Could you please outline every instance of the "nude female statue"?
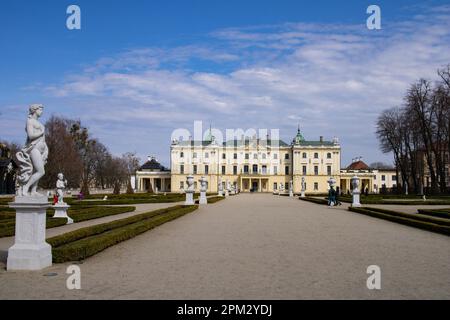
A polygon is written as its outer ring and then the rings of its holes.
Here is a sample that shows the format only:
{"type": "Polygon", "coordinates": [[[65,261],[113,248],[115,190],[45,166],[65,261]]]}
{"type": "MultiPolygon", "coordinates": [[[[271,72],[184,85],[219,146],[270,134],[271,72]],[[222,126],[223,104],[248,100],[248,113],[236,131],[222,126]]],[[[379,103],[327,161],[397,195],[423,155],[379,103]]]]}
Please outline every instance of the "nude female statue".
{"type": "Polygon", "coordinates": [[[47,161],[48,153],[48,148],[45,141],[45,128],[43,124],[38,121],[43,112],[43,106],[40,104],[34,104],[29,107],[29,113],[26,125],[27,140],[25,146],[16,155],[20,165],[20,170],[18,178],[19,185],[18,196],[34,196],[38,195],[37,190],[38,183],[45,173],[44,168],[47,161]]]}

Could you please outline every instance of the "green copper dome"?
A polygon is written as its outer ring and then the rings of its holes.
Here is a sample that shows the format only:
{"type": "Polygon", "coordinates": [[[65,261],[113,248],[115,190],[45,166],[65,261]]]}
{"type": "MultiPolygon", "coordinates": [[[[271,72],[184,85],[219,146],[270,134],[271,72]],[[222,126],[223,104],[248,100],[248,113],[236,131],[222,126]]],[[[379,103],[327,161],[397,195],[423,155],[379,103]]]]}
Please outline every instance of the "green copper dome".
{"type": "Polygon", "coordinates": [[[305,140],[302,134],[301,135],[300,127],[298,127],[298,130],[296,135],[293,141],[293,143],[297,145],[301,143],[302,141],[306,141],[305,140]]]}

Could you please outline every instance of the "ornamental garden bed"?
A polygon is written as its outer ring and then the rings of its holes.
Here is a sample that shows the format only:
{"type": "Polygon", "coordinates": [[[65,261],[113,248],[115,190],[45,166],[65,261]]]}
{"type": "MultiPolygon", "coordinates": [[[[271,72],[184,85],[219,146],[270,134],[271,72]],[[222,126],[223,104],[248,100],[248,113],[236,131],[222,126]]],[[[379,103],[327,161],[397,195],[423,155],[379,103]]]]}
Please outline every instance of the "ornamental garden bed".
{"type": "Polygon", "coordinates": [[[349,207],[348,210],[354,212],[360,213],[374,217],[383,219],[402,224],[446,235],[450,235],[450,219],[446,219],[419,214],[412,214],[383,209],[378,208],[366,207],[349,207]]]}
{"type": "Polygon", "coordinates": [[[134,237],[155,227],[194,211],[199,207],[197,205],[191,206],[183,206],[180,205],[140,214],[131,217],[80,229],[51,238],[46,240],[52,247],[53,262],[58,263],[69,261],[79,261],[96,254],[111,246],[134,237]]]}
{"type": "Polygon", "coordinates": [[[418,214],[433,216],[448,219],[450,219],[450,208],[446,208],[442,209],[418,209],[418,214]]]}
{"type": "MultiPolygon", "coordinates": [[[[75,206],[68,209],[68,216],[72,218],[75,223],[88,220],[95,219],[107,216],[125,213],[134,211],[136,207],[130,206],[117,207],[89,206],[75,206]]],[[[0,209],[0,237],[15,236],[15,209],[6,207],[0,209]]],[[[66,218],[52,218],[54,214],[54,210],[50,207],[47,211],[47,215],[46,228],[48,229],[64,225],[68,222],[66,218]]]]}

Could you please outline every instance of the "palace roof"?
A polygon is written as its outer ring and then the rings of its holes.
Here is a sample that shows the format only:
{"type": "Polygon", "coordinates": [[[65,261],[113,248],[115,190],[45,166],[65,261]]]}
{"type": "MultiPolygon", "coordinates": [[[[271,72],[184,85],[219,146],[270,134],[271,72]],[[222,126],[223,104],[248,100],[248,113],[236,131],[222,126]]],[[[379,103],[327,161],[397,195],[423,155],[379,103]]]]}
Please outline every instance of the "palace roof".
{"type": "Polygon", "coordinates": [[[139,170],[160,171],[169,171],[169,169],[168,169],[163,166],[153,157],[152,157],[140,167],[139,170]]]}

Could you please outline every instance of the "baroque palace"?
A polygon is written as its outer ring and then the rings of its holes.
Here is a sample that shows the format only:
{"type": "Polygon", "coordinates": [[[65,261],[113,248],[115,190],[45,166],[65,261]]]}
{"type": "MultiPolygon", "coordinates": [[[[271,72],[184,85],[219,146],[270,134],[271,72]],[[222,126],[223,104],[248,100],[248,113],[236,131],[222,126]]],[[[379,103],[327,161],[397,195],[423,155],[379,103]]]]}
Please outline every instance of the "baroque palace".
{"type": "Polygon", "coordinates": [[[171,146],[171,170],[160,165],[156,159],[152,157],[136,172],[136,190],[140,191],[183,192],[188,174],[194,176],[194,187],[198,192],[200,185],[196,182],[203,176],[207,178],[208,192],[217,192],[219,180],[225,188],[227,181],[241,192],[274,192],[282,184],[285,190],[289,190],[289,182],[293,181],[293,193],[300,193],[302,177],[305,178],[306,192],[310,194],[326,193],[329,187],[327,181],[331,176],[335,179],[342,192],[347,193],[350,189],[350,179],[356,174],[360,177],[362,190],[378,193],[383,185],[387,188],[392,188],[395,184],[395,171],[389,170],[380,171],[371,169],[361,161],[356,161],[346,168],[341,170],[341,147],[337,138],[327,142],[321,137],[316,141],[305,140],[299,128],[297,133],[292,142],[288,144],[281,140],[275,140],[243,137],[239,139],[218,143],[210,131],[207,137],[202,141],[195,141],[191,139],[184,141],[173,140],[171,146]]]}

